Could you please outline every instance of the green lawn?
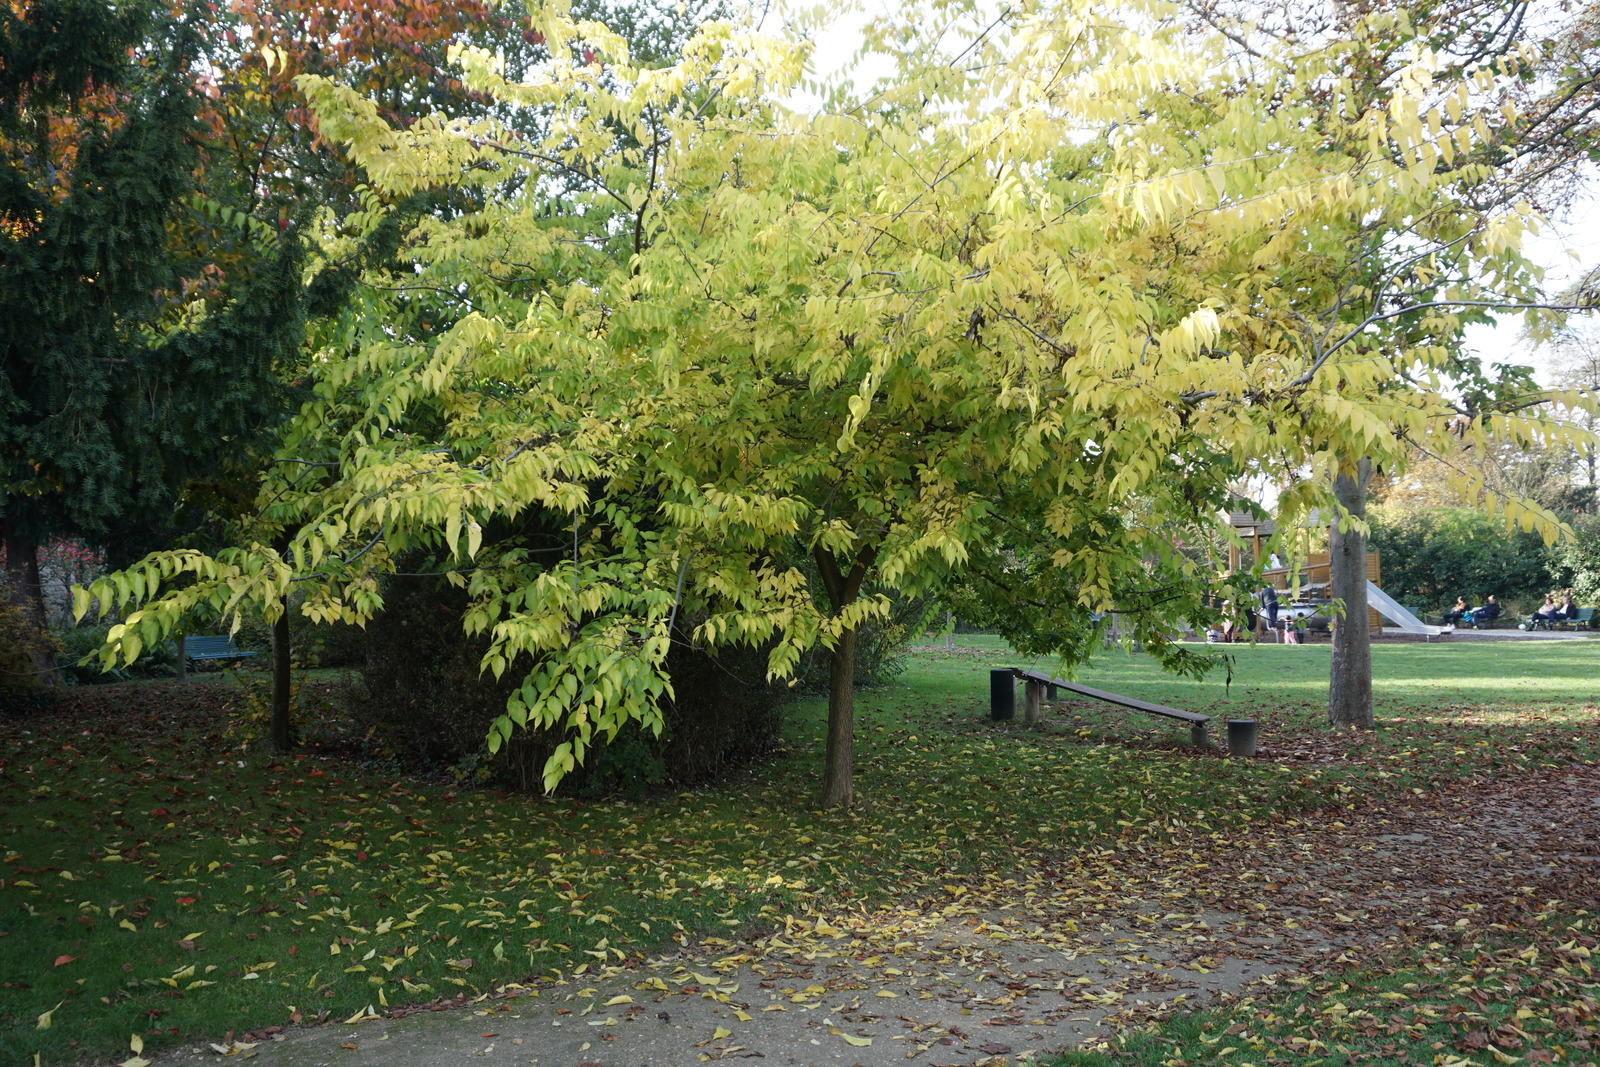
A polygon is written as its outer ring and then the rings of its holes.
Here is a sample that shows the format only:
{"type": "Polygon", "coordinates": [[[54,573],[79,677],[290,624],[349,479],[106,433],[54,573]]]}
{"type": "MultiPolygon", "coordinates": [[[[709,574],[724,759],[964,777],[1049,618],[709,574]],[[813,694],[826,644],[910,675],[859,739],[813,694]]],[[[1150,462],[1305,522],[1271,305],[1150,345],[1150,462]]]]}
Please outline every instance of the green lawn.
{"type": "Polygon", "coordinates": [[[1415,945],[1358,968],[1319,977],[1298,989],[1271,996],[1247,996],[1216,1009],[1179,1015],[1147,1031],[1124,1036],[1113,1054],[1078,1051],[1049,1059],[1049,1067],[1197,1067],[1202,1064],[1229,1063],[1239,1067],[1328,1067],[1351,1064],[1437,1064],[1457,1067],[1517,1063],[1595,1064],[1597,1056],[1596,995],[1600,987],[1590,962],[1600,944],[1600,916],[1590,909],[1573,912],[1531,910],[1513,920],[1461,929],[1449,941],[1415,945]]]}
{"type": "MultiPolygon", "coordinates": [[[[857,760],[859,804],[849,812],[813,812],[823,718],[819,701],[802,701],[791,714],[788,753],[711,789],[640,802],[579,803],[415,783],[376,768],[311,754],[283,761],[234,747],[225,719],[242,698],[236,686],[133,684],[79,691],[62,711],[0,724],[0,1063],[66,1063],[127,1048],[130,1034],[143,1034],[147,1049],[329,1013],[340,1016],[620,961],[671,942],[726,935],[781,911],[915,897],[948,873],[993,868],[1063,852],[1109,836],[1165,838],[1193,826],[1238,827],[1270,810],[1307,809],[1493,766],[1595,756],[1600,644],[1573,641],[1556,644],[1394,645],[1375,650],[1383,731],[1361,760],[1313,765],[1194,757],[1164,720],[1077,704],[1044,729],[987,722],[988,669],[1014,660],[994,645],[918,654],[896,685],[861,694],[857,760]]],[[[1220,715],[1260,717],[1264,745],[1360,743],[1322,728],[1327,647],[1236,647],[1234,685],[1164,681],[1143,657],[1111,653],[1086,683],[1220,715]]]]}

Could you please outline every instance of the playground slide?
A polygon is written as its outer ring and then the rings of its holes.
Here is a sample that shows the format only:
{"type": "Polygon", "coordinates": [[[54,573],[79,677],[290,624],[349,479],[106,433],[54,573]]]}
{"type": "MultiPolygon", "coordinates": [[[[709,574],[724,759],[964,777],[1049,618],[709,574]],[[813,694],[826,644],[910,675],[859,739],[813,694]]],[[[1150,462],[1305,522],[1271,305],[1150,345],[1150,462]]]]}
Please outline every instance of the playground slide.
{"type": "Polygon", "coordinates": [[[1375,584],[1368,580],[1367,585],[1369,605],[1405,632],[1426,635],[1430,637],[1452,632],[1454,627],[1441,627],[1424,624],[1375,584]]]}

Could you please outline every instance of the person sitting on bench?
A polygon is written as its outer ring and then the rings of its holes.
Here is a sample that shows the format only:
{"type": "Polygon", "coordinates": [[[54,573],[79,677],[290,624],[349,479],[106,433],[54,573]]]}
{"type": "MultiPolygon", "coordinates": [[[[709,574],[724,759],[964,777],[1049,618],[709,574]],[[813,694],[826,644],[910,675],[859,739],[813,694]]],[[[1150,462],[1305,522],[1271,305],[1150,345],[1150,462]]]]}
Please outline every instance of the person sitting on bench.
{"type": "Polygon", "coordinates": [[[1563,608],[1557,605],[1554,591],[1547,594],[1539,609],[1532,614],[1530,622],[1532,628],[1536,628],[1542,623],[1546,629],[1550,629],[1553,623],[1565,617],[1562,613],[1563,608]]]}
{"type": "Polygon", "coordinates": [[[1567,621],[1576,620],[1579,615],[1579,610],[1574,603],[1569,589],[1563,596],[1562,601],[1553,618],[1558,621],[1567,621]]]}
{"type": "Polygon", "coordinates": [[[1464,596],[1458,596],[1454,606],[1442,616],[1443,622],[1447,624],[1461,623],[1471,610],[1464,596]]]}
{"type": "Polygon", "coordinates": [[[1498,618],[1502,610],[1495,595],[1487,595],[1485,604],[1475,609],[1470,612],[1470,621],[1474,628],[1498,618]]]}

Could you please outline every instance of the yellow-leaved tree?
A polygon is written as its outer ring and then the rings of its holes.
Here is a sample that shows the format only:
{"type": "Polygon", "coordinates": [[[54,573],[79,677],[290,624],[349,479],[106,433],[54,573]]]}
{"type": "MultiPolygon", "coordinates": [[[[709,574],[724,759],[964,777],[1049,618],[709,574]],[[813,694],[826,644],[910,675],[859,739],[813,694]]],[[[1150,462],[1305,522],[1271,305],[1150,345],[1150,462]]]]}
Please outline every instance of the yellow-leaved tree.
{"type": "MultiPolygon", "coordinates": [[[[859,627],[886,610],[885,590],[919,593],[981,565],[999,582],[1008,544],[1048,561],[1016,595],[1019,611],[1049,615],[1053,647],[1069,665],[1089,653],[1092,613],[1114,605],[1169,668],[1203,668],[1170,638],[1175,621],[1200,618],[1214,578],[1174,547],[1179,534],[1211,527],[1235,477],[1264,466],[1331,473],[1350,454],[1398,464],[1409,438],[1449,442],[1445,346],[1460,324],[1446,305],[1411,310],[1404,345],[1378,347],[1370,323],[1347,312],[1354,267],[1370,240],[1432,241],[1471,262],[1450,300],[1471,300],[1474,285],[1524,284],[1523,213],[1480,214],[1434,166],[1442,136],[1470,144],[1475,81],[1435,114],[1425,49],[1380,110],[1341,90],[1360,38],[1273,58],[1275,78],[1245,81],[1218,39],[1166,25],[1152,8],[1023,2],[991,24],[965,3],[942,3],[871,29],[897,73],[870,95],[837,94],[819,114],[786,108],[807,47],[726,21],[705,24],[669,68],[636,69],[618,37],[547,6],[533,20],[554,58],[510,84],[486,53],[460,54],[468,81],[509,108],[540,108],[550,119],[542,139],[435,115],[398,130],[357,94],[320,78],[301,78],[327,136],[342,141],[380,195],[357,227],[383,224],[382,202],[434,184],[473,183],[485,193],[481,211],[417,224],[396,270],[368,275],[361,297],[322,331],[309,365],[316,388],[263,475],[259,529],[231,553],[161,553],[81,593],[135,608],[113,633],[107,657],[135,653],[195,602],[278,611],[294,585],[307,589],[306,614],[360,622],[380,607],[382,575],[424,552],[473,596],[462,625],[493,638],[483,668],[525,676],[488,743],[532,724],[565,732],[544,773],[549,787],[628,721],[659,727],[669,643],[765,645],[776,678],[817,643],[833,650],[823,804],[851,802],[854,651],[859,627]],[[496,539],[493,529],[534,513],[568,533],[546,552],[496,539]]],[[[1326,499],[1327,477],[1285,494],[1287,519],[1326,499]]],[[[326,233],[330,255],[362,232],[326,233]]]]}

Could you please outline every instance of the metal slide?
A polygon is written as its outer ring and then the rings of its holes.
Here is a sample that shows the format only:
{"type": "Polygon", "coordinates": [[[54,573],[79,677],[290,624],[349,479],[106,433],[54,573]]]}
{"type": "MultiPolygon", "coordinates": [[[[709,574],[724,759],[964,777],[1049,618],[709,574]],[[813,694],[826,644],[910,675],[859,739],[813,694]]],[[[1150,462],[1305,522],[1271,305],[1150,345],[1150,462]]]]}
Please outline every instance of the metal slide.
{"type": "Polygon", "coordinates": [[[1392,622],[1405,632],[1425,635],[1430,638],[1454,632],[1454,627],[1442,627],[1429,625],[1423,623],[1375,584],[1368,580],[1367,585],[1369,605],[1386,619],[1392,622]]]}

